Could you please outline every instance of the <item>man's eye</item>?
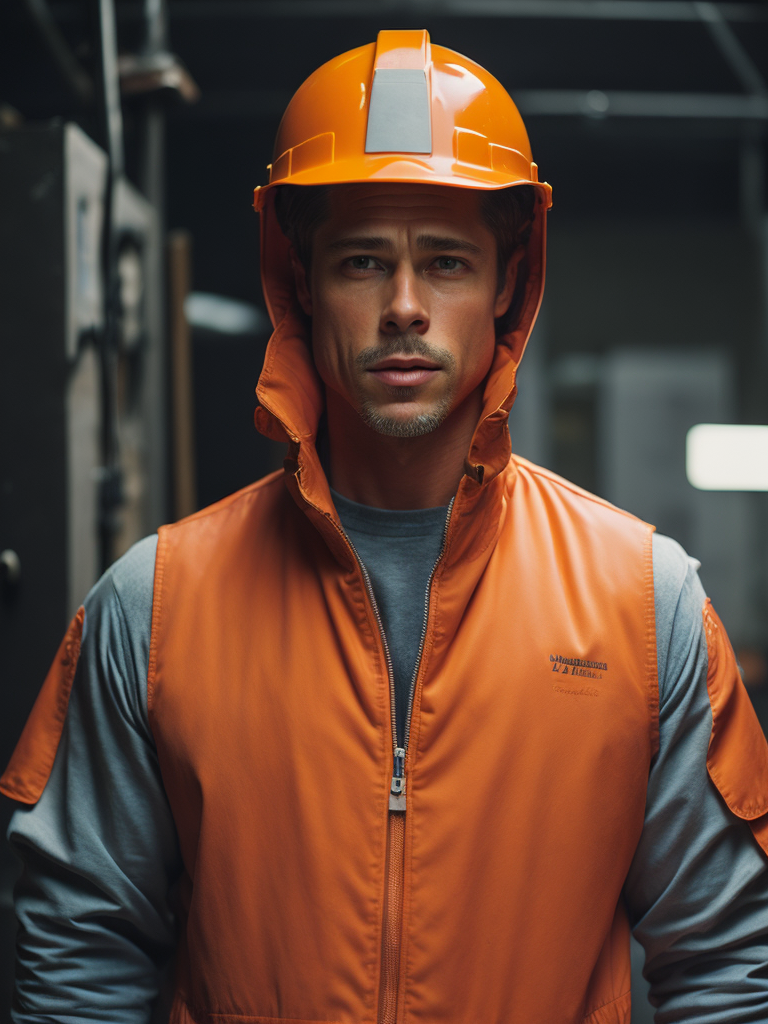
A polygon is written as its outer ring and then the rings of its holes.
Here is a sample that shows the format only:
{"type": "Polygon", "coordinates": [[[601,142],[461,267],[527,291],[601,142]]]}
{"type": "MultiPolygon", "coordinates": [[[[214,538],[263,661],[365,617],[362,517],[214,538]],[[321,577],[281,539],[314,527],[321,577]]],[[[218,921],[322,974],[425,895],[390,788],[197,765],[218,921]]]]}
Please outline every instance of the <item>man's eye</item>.
{"type": "Polygon", "coordinates": [[[377,266],[376,262],[372,257],[360,256],[349,258],[348,264],[354,269],[359,270],[364,270],[375,269],[377,266]]]}
{"type": "Polygon", "coordinates": [[[439,257],[436,261],[437,269],[445,271],[454,271],[460,269],[463,264],[461,260],[451,257],[439,257]]]}

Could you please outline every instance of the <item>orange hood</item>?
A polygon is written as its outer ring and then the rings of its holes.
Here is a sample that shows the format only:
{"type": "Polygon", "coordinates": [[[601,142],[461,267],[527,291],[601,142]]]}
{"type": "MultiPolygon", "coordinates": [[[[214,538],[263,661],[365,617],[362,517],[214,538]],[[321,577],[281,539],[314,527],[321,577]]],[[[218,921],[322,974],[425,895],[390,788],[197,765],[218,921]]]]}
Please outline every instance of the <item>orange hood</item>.
{"type": "MultiPolygon", "coordinates": [[[[255,414],[255,423],[260,432],[275,440],[292,442],[300,448],[293,453],[301,461],[307,445],[314,446],[319,420],[325,407],[324,386],[316,371],[303,317],[298,312],[293,274],[289,257],[289,243],[278,224],[274,209],[274,189],[269,188],[260,203],[262,284],[267,307],[275,329],[268,345],[263,369],[256,390],[259,405],[255,414]]],[[[541,304],[545,273],[547,194],[537,187],[534,218],[524,257],[520,264],[517,289],[513,301],[519,307],[519,316],[513,329],[497,339],[496,352],[485,386],[483,410],[467,454],[468,471],[479,482],[489,482],[508,462],[511,449],[507,420],[517,392],[517,371],[541,304]]]]}

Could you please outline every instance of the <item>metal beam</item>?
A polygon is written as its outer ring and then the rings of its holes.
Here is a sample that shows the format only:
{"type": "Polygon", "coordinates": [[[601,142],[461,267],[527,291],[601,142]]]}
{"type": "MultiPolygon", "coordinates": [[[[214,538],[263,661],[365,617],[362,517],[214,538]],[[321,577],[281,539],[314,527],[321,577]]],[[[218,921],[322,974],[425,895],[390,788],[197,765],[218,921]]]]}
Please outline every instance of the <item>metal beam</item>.
{"type": "MultiPolygon", "coordinates": [[[[582,90],[511,90],[511,94],[524,117],[542,117],[687,120],[703,121],[768,122],[768,98],[733,94],[676,93],[582,90]]],[[[178,107],[172,114],[173,118],[217,119],[280,118],[292,95],[288,91],[265,90],[206,91],[196,107],[178,107]]]]}
{"type": "Polygon", "coordinates": [[[757,121],[768,121],[768,98],[735,94],[671,93],[618,91],[540,90],[513,90],[512,95],[522,114],[529,116],[587,116],[595,118],[610,117],[630,118],[695,119],[757,121]]]}
{"type": "Polygon", "coordinates": [[[768,96],[768,90],[762,74],[731,27],[724,20],[721,6],[712,2],[694,2],[693,6],[713,39],[722,56],[747,93],[764,97],[768,96]]]}
{"type": "MultiPolygon", "coordinates": [[[[415,16],[450,17],[672,22],[699,22],[700,16],[688,0],[374,0],[252,0],[175,0],[171,8],[172,19],[263,17],[381,17],[395,14],[415,16]]],[[[768,21],[768,12],[762,3],[727,4],[722,15],[730,21],[768,21]]]]}
{"type": "Polygon", "coordinates": [[[165,51],[167,47],[167,36],[168,14],[166,0],[144,0],[145,37],[144,44],[144,52],[152,55],[165,51]]]}
{"type": "MultiPolygon", "coordinates": [[[[176,0],[169,6],[172,21],[204,19],[317,18],[380,18],[394,15],[427,17],[486,18],[669,22],[695,23],[700,21],[700,16],[688,0],[176,0]]],[[[723,4],[722,16],[726,22],[749,23],[768,21],[768,4],[747,2],[723,4]]],[[[81,5],[71,0],[50,3],[58,23],[82,18],[81,5]]],[[[118,20],[142,20],[145,6],[139,0],[129,0],[118,5],[118,20]]]]}
{"type": "Polygon", "coordinates": [[[94,85],[90,76],[77,59],[59,28],[45,0],[25,0],[26,7],[68,86],[74,95],[85,104],[91,104],[94,96],[94,85]]]}
{"type": "Polygon", "coordinates": [[[116,188],[125,170],[123,125],[117,62],[117,41],[114,0],[90,0],[93,26],[93,40],[98,72],[98,109],[102,141],[108,157],[108,171],[102,234],[102,261],[104,280],[104,325],[98,336],[101,371],[102,433],[102,470],[99,500],[99,521],[101,572],[105,571],[113,559],[113,543],[117,528],[116,513],[122,501],[122,478],[119,454],[120,444],[117,415],[118,326],[119,304],[118,243],[116,216],[116,188]]]}

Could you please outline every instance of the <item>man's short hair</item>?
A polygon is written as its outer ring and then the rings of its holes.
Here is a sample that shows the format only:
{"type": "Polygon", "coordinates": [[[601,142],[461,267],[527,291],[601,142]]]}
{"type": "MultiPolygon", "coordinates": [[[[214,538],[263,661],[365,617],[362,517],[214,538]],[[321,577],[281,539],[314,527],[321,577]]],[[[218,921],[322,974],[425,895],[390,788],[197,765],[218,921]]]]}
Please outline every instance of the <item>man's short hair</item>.
{"type": "MultiPolygon", "coordinates": [[[[526,244],[531,231],[536,200],[536,190],[531,185],[520,185],[494,190],[482,190],[481,212],[496,241],[498,286],[499,292],[504,287],[507,264],[518,247],[526,244]]],[[[279,225],[293,247],[299,260],[309,272],[314,232],[328,215],[328,185],[310,186],[283,185],[276,189],[275,210],[279,225]]],[[[514,326],[526,269],[522,266],[518,275],[518,286],[507,313],[497,320],[497,335],[503,334],[514,326]]]]}

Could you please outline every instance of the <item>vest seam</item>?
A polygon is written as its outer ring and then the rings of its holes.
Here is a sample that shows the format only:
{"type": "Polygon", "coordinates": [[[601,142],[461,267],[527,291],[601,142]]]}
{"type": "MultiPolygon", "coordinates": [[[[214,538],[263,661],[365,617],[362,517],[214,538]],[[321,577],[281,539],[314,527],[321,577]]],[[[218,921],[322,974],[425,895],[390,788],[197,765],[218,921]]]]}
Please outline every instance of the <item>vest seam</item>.
{"type": "MultiPolygon", "coordinates": [[[[293,1021],[293,1024],[341,1024],[337,1021],[324,1019],[311,1020],[307,1018],[277,1017],[267,1017],[260,1015],[253,1015],[222,1012],[216,1012],[204,1013],[195,1010],[194,1012],[209,1019],[226,1018],[233,1018],[245,1021],[272,1022],[275,1024],[289,1024],[293,1021]]],[[[187,1007],[192,1012],[192,1008],[187,1007]]]]}
{"type": "Polygon", "coordinates": [[[177,993],[177,999],[197,1024],[200,1019],[225,1018],[235,1018],[245,1021],[267,1021],[282,1022],[298,1022],[298,1024],[339,1024],[336,1020],[283,1017],[272,1017],[259,1014],[250,1014],[220,1010],[205,1010],[194,1004],[183,993],[177,993]]]}
{"type": "Polygon", "coordinates": [[[155,696],[157,664],[158,638],[162,623],[163,601],[163,589],[167,548],[168,528],[161,527],[158,533],[158,542],[155,561],[155,570],[153,594],[152,620],[151,624],[147,679],[147,710],[148,720],[152,712],[155,696]]]}
{"type": "Polygon", "coordinates": [[[594,1008],[586,1014],[582,1020],[582,1024],[587,1024],[594,1015],[600,1011],[622,1000],[625,1000],[627,996],[631,995],[631,987],[619,995],[594,1008]]]}
{"type": "Polygon", "coordinates": [[[650,722],[650,751],[651,759],[657,754],[659,746],[659,690],[657,648],[652,540],[654,528],[646,526],[643,555],[644,563],[645,614],[646,624],[646,663],[645,667],[647,679],[650,722]]]}

